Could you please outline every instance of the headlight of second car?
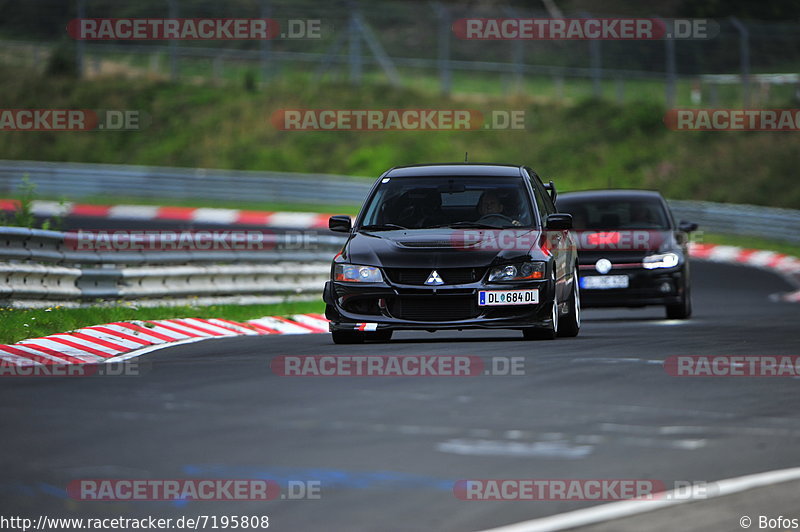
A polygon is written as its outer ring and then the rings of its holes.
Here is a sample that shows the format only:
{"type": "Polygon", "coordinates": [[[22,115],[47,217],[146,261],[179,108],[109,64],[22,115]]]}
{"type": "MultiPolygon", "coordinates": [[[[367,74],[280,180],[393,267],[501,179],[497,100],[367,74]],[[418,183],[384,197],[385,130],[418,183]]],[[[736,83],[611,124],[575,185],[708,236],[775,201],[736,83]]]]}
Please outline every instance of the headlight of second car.
{"type": "Polygon", "coordinates": [[[380,269],[376,267],[348,264],[336,264],[334,268],[334,280],[345,282],[365,282],[369,283],[382,282],[383,278],[380,269]]]}
{"type": "Polygon", "coordinates": [[[657,254],[644,257],[642,266],[646,269],[669,268],[676,266],[679,262],[679,256],[675,253],[665,253],[661,254],[657,254]]]}
{"type": "Polygon", "coordinates": [[[529,280],[543,279],[545,274],[546,266],[546,262],[523,262],[525,263],[512,264],[494,267],[489,271],[489,282],[504,281],[529,280]]]}

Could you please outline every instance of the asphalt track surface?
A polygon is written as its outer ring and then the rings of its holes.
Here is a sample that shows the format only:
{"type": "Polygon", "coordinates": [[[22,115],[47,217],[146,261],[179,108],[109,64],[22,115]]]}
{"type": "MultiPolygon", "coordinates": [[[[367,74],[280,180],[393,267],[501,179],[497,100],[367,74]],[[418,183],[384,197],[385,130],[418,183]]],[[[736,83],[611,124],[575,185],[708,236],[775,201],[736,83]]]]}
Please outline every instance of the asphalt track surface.
{"type": "MultiPolygon", "coordinates": [[[[664,320],[662,309],[587,310],[579,338],[525,343],[518,332],[407,332],[385,345],[336,346],[326,334],[221,339],[178,346],[144,355],[153,367],[140,377],[4,379],[0,383],[0,472],[0,515],[99,517],[131,516],[270,515],[271,530],[432,530],[453,531],[478,530],[598,504],[594,502],[506,502],[462,501],[453,496],[453,483],[462,478],[550,478],[659,479],[669,486],[674,481],[709,481],[798,465],[800,381],[792,378],[681,378],[669,376],[660,363],[669,355],[798,355],[799,305],[769,301],[768,295],[792,288],[776,275],[746,267],[695,262],[693,266],[695,316],[686,322],[664,320]],[[278,500],[263,502],[88,502],[69,499],[63,490],[70,481],[88,478],[259,478],[321,481],[322,494],[319,500],[278,500]],[[440,377],[280,377],[268,365],[276,355],[357,354],[517,356],[525,358],[525,376],[440,377]]],[[[732,507],[728,530],[739,530],[737,511],[732,507]]]]}

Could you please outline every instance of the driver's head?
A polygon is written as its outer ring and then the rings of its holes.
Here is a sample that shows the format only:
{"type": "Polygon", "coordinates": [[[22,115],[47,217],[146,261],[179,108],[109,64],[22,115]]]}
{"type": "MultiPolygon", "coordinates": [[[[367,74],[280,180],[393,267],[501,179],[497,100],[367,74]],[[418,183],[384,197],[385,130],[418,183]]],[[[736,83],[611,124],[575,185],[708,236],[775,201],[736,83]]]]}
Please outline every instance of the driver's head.
{"type": "Polygon", "coordinates": [[[478,210],[481,216],[485,216],[491,214],[498,214],[503,212],[503,205],[498,196],[493,191],[485,191],[481,196],[479,201],[478,210]]]}
{"type": "Polygon", "coordinates": [[[650,215],[649,210],[647,206],[638,202],[636,202],[631,205],[631,222],[650,222],[650,215]]]}

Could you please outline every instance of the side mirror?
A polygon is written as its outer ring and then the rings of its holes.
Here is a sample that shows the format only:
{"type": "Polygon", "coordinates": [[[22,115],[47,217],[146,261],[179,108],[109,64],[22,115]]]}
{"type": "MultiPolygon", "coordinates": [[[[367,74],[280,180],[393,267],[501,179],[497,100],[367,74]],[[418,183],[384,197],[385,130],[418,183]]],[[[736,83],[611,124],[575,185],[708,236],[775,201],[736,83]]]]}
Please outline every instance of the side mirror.
{"type": "Polygon", "coordinates": [[[555,203],[557,198],[557,191],[555,186],[552,180],[550,180],[549,183],[543,185],[545,189],[549,191],[549,194],[553,203],[555,203]]]}
{"type": "Polygon", "coordinates": [[[687,233],[690,233],[698,229],[698,224],[696,223],[681,220],[678,226],[679,231],[687,233]]]}
{"type": "Polygon", "coordinates": [[[336,215],[329,218],[328,226],[331,231],[349,233],[352,228],[352,224],[350,216],[344,215],[336,215]]]}
{"type": "Polygon", "coordinates": [[[555,213],[547,216],[545,229],[559,231],[572,229],[573,225],[572,215],[564,213],[555,213]]]}

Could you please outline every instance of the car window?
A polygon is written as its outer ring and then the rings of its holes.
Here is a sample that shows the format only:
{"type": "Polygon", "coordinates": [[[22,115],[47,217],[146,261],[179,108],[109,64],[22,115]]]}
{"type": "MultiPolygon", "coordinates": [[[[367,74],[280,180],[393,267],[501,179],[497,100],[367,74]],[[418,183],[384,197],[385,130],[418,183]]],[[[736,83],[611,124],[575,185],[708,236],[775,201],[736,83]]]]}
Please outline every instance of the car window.
{"type": "Polygon", "coordinates": [[[486,177],[467,176],[463,177],[421,177],[383,178],[365,209],[361,226],[401,226],[405,228],[418,229],[459,224],[480,224],[495,227],[530,227],[536,225],[536,218],[532,215],[530,198],[522,180],[515,177],[486,177]]]}
{"type": "Polygon", "coordinates": [[[536,206],[539,212],[540,219],[543,225],[544,224],[549,213],[545,205],[546,205],[538,188],[532,183],[532,188],[533,188],[536,201],[536,206]]]}
{"type": "Polygon", "coordinates": [[[532,188],[536,191],[537,197],[537,201],[539,201],[547,214],[551,214],[557,212],[556,206],[554,204],[550,195],[543,185],[539,178],[534,175],[529,173],[532,188]]]}
{"type": "Polygon", "coordinates": [[[589,200],[567,199],[559,200],[559,209],[572,215],[574,230],[651,229],[667,230],[670,226],[669,216],[661,202],[656,199],[619,199],[610,198],[589,200]]]}

